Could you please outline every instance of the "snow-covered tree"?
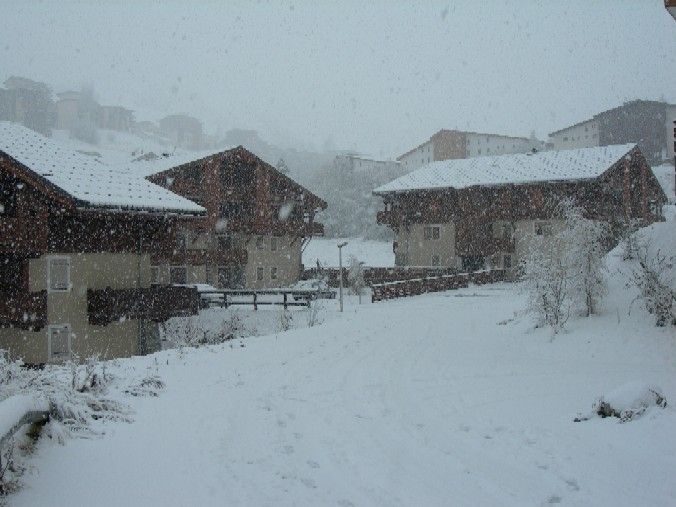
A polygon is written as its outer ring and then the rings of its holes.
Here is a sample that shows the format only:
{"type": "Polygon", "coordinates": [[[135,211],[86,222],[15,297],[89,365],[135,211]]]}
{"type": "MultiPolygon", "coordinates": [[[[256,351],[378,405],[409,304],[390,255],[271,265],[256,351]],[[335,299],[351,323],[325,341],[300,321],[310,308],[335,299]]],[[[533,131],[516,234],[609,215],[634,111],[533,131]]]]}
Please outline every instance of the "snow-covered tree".
{"type": "Polygon", "coordinates": [[[350,256],[349,261],[347,278],[348,286],[352,289],[353,293],[359,296],[359,302],[361,305],[361,297],[366,285],[364,278],[364,269],[363,262],[360,262],[356,256],[350,256]]]}
{"type": "Polygon", "coordinates": [[[565,247],[567,269],[569,273],[572,299],[575,305],[585,308],[583,313],[587,316],[597,313],[598,302],[606,292],[605,264],[604,257],[606,250],[604,242],[608,235],[608,226],[603,222],[589,219],[585,217],[582,209],[569,200],[561,202],[561,213],[566,222],[566,226],[563,233],[563,243],[565,247]]]}
{"type": "Polygon", "coordinates": [[[604,242],[609,231],[605,223],[586,218],[582,209],[575,205],[573,201],[566,199],[559,203],[554,214],[564,220],[564,227],[558,234],[548,237],[534,236],[531,241],[531,249],[523,265],[525,285],[529,298],[528,310],[535,315],[538,326],[545,325],[552,327],[555,333],[561,329],[569,317],[571,310],[579,308],[588,316],[597,312],[598,302],[606,291],[605,267],[604,256],[606,252],[604,242]]]}

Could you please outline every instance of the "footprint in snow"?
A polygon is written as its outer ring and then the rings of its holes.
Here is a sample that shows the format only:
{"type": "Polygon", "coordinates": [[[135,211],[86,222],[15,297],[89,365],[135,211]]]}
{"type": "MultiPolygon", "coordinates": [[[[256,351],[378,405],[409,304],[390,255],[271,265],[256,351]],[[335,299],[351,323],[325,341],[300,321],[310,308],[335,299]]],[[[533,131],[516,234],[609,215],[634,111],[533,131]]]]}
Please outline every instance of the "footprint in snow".
{"type": "Polygon", "coordinates": [[[562,498],[560,496],[556,495],[552,495],[547,499],[547,503],[550,504],[558,504],[562,502],[562,498]]]}
{"type": "Polygon", "coordinates": [[[287,445],[283,447],[283,453],[287,455],[293,454],[295,450],[293,446],[291,445],[287,445]]]}
{"type": "Polygon", "coordinates": [[[309,478],[302,478],[301,481],[305,486],[311,489],[315,489],[317,487],[315,481],[309,478]]]}
{"type": "Polygon", "coordinates": [[[306,461],[307,465],[314,469],[316,469],[320,468],[320,466],[318,462],[311,460],[306,461]]]}

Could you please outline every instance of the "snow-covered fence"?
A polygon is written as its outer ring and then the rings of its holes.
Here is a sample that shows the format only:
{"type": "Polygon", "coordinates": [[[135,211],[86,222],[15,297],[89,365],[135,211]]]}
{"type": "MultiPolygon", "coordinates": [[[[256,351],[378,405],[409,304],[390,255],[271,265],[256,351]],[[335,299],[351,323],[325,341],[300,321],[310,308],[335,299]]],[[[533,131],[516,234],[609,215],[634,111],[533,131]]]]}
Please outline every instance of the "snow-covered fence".
{"type": "Polygon", "coordinates": [[[253,306],[254,310],[257,310],[259,305],[280,305],[285,309],[290,306],[303,306],[310,307],[313,300],[320,299],[331,299],[335,297],[335,292],[329,290],[315,289],[288,289],[281,288],[277,289],[255,289],[251,290],[243,289],[207,289],[199,291],[202,299],[202,307],[211,307],[216,306],[226,308],[233,305],[248,305],[253,306]],[[276,297],[276,299],[260,299],[263,296],[267,296],[276,297]]]}
{"type": "Polygon", "coordinates": [[[430,292],[437,292],[467,287],[469,283],[480,284],[494,283],[500,281],[504,281],[506,274],[504,270],[492,270],[469,273],[464,273],[406,280],[403,280],[372,285],[372,302],[411,296],[418,295],[430,292]]]}
{"type": "MultiPolygon", "coordinates": [[[[363,269],[363,278],[365,282],[369,286],[391,282],[398,282],[404,280],[411,280],[457,274],[457,269],[453,268],[429,267],[365,267],[363,269]]],[[[339,283],[339,268],[311,268],[303,270],[302,277],[305,280],[326,277],[329,287],[338,287],[339,283]]],[[[349,285],[348,276],[348,269],[344,266],[343,275],[343,281],[345,286],[349,285]]]]}

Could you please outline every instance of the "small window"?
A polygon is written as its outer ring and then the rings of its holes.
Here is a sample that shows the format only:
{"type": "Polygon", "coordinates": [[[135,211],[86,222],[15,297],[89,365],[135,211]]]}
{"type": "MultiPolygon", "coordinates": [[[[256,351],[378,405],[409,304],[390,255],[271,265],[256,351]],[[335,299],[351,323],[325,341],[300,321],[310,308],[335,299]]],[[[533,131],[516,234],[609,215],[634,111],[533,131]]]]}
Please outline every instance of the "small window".
{"type": "Polygon", "coordinates": [[[187,268],[184,266],[171,266],[170,269],[170,284],[187,284],[187,268]]]}
{"type": "Polygon", "coordinates": [[[265,248],[265,238],[262,236],[257,236],[256,241],[256,248],[260,250],[266,249],[265,248]]]}
{"type": "Polygon", "coordinates": [[[278,238],[273,236],[273,237],[270,238],[270,250],[272,251],[276,251],[277,249],[278,238]]]}
{"type": "Polygon", "coordinates": [[[71,355],[71,334],[69,324],[57,325],[49,326],[48,331],[48,354],[50,360],[54,360],[61,361],[70,359],[71,355]]]}
{"type": "Polygon", "coordinates": [[[440,265],[440,259],[439,255],[432,255],[431,260],[431,266],[434,267],[439,267],[440,265]]]}
{"type": "Polygon", "coordinates": [[[151,284],[159,284],[159,267],[157,266],[151,266],[150,271],[150,276],[151,284]]]}
{"type": "Polygon", "coordinates": [[[552,236],[552,227],[551,223],[547,222],[535,222],[534,229],[535,235],[542,236],[552,236]]]}
{"type": "Polygon", "coordinates": [[[263,281],[264,279],[264,271],[265,271],[263,267],[257,267],[256,270],[256,277],[257,281],[263,281]]]}
{"type": "Polygon", "coordinates": [[[511,269],[512,265],[512,259],[511,255],[504,255],[503,258],[503,269],[511,269]]]}
{"type": "Polygon", "coordinates": [[[50,292],[64,292],[69,291],[71,287],[70,276],[70,257],[50,257],[48,261],[48,288],[50,292]]]}
{"type": "Polygon", "coordinates": [[[278,268],[276,267],[271,267],[270,270],[270,279],[273,280],[277,280],[278,268]]]}
{"type": "Polygon", "coordinates": [[[436,226],[428,226],[424,228],[424,239],[427,240],[438,240],[440,236],[440,227],[436,226]]]}

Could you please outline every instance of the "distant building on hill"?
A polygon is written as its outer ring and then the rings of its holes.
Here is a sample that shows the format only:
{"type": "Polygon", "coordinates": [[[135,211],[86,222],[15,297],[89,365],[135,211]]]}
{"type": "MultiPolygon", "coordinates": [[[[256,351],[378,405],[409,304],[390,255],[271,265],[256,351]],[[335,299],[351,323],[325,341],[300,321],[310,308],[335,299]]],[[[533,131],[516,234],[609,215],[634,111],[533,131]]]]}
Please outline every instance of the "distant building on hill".
{"type": "Polygon", "coordinates": [[[202,122],[198,119],[185,114],[176,114],[164,117],[159,122],[159,127],[162,134],[169,138],[175,146],[192,150],[200,150],[203,146],[203,131],[202,122]]]}
{"type": "Polygon", "coordinates": [[[434,134],[430,139],[405,153],[397,158],[407,171],[411,171],[431,162],[452,159],[462,159],[481,156],[487,156],[528,152],[534,149],[539,150],[544,147],[543,143],[535,139],[495,134],[443,129],[434,134]]]}
{"type": "Polygon", "coordinates": [[[372,175],[375,177],[398,177],[401,173],[401,162],[390,160],[378,160],[355,154],[345,154],[343,155],[337,155],[334,160],[334,169],[344,171],[350,171],[354,173],[364,173],[372,175]]]}
{"type": "Polygon", "coordinates": [[[599,113],[588,119],[548,134],[550,142],[554,150],[571,149],[629,143],[636,143],[650,164],[656,165],[666,161],[674,162],[673,123],[676,119],[676,105],[660,101],[634,100],[612,109],[599,113]]]}
{"type": "Polygon", "coordinates": [[[4,81],[5,89],[0,89],[0,120],[15,122],[44,135],[50,135],[55,116],[55,106],[51,96],[51,91],[46,84],[21,77],[13,76],[4,81]]]}

